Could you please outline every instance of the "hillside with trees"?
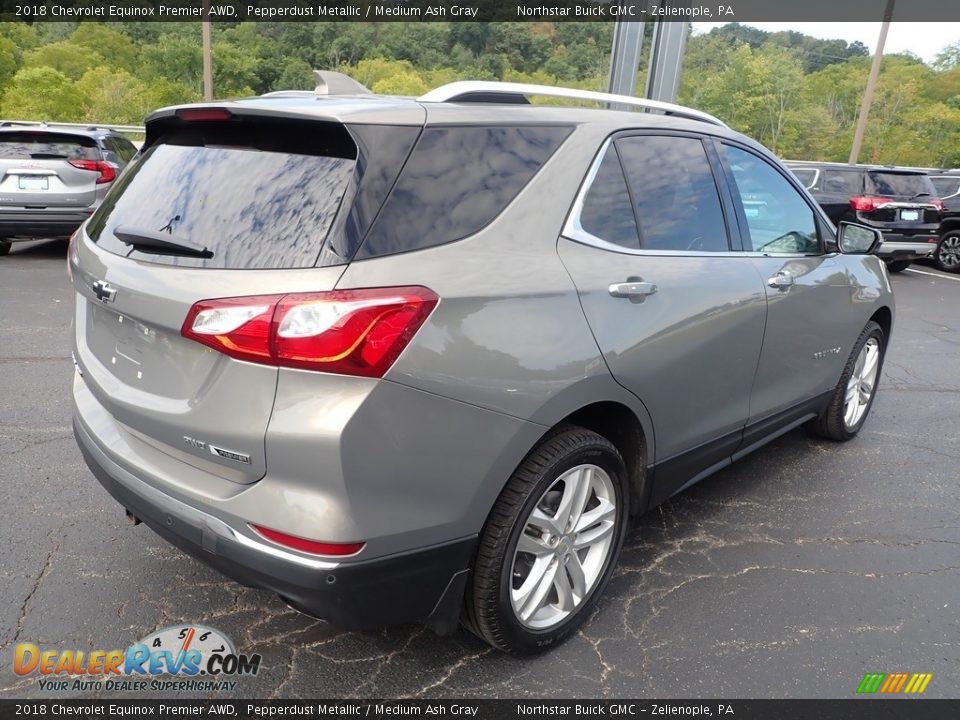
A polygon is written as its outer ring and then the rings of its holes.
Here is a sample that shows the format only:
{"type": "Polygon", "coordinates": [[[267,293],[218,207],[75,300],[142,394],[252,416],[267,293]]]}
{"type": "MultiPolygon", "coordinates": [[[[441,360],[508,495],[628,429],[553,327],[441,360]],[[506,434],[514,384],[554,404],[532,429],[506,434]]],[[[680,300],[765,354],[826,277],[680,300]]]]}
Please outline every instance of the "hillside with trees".
{"type": "MultiPolygon", "coordinates": [[[[605,90],[612,30],[609,23],[215,23],[213,41],[215,95],[223,99],[283,89],[312,89],[311,67],[341,69],[377,92],[414,96],[445,82],[460,79],[501,79],[605,90]]],[[[771,33],[732,23],[689,39],[679,101],[719,116],[735,128],[761,140],[783,157],[846,161],[870,62],[867,49],[858,43],[818,39],[795,32],[771,33]]],[[[153,108],[201,99],[202,61],[199,23],[82,23],[0,23],[0,118],[136,124],[153,108]]],[[[910,54],[885,55],[860,161],[925,166],[960,166],[960,42],[945,49],[931,66],[910,54]]],[[[640,70],[636,87],[642,93],[645,70],[640,70]]]]}

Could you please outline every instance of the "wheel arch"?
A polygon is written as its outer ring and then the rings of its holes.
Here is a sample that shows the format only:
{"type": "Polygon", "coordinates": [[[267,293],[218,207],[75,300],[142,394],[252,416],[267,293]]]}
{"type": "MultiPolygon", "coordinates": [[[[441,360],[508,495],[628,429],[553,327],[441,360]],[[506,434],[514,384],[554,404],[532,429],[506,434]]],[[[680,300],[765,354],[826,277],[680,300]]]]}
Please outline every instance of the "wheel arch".
{"type": "Polygon", "coordinates": [[[893,321],[893,313],[890,307],[885,306],[881,306],[870,316],[870,321],[876,322],[880,326],[884,333],[885,342],[889,345],[893,321]]]}
{"type": "Polygon", "coordinates": [[[533,446],[535,447],[559,427],[573,425],[595,432],[613,443],[625,460],[631,491],[631,507],[634,512],[645,511],[650,492],[650,468],[655,460],[655,436],[653,422],[643,402],[618,384],[608,375],[600,375],[585,379],[552,399],[536,413],[534,421],[549,428],[533,446]]]}

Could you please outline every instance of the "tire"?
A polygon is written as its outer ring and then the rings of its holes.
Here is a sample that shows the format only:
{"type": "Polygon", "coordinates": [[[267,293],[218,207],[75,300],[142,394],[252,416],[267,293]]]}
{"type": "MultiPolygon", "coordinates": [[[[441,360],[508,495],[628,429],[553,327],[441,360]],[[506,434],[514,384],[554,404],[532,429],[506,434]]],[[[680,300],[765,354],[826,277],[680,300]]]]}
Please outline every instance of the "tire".
{"type": "Polygon", "coordinates": [[[942,271],[956,273],[960,272],[960,230],[954,229],[943,235],[938,245],[933,257],[936,267],[942,271]]]}
{"type": "MultiPolygon", "coordinates": [[[[877,323],[869,321],[855,343],[829,404],[825,411],[807,426],[815,434],[828,439],[842,442],[850,440],[858,434],[868,416],[876,395],[876,390],[881,375],[886,346],[886,340],[883,330],[877,323]],[[868,344],[875,347],[876,356],[869,395],[864,404],[863,389],[867,373],[863,371],[861,380],[854,382],[854,373],[861,373],[860,358],[868,344]],[[848,392],[853,393],[855,390],[859,413],[850,417],[846,413],[850,409],[847,403],[848,392]]],[[[865,358],[865,363],[870,362],[869,358],[865,358]]]]}
{"type": "Polygon", "coordinates": [[[911,265],[912,261],[892,261],[887,263],[887,268],[890,273],[899,273],[907,269],[911,265]]]}
{"type": "Polygon", "coordinates": [[[0,256],[4,256],[8,255],[11,249],[13,243],[7,242],[9,241],[0,240],[0,256]]]}
{"type": "Polygon", "coordinates": [[[540,442],[515,471],[497,500],[482,531],[465,598],[464,623],[475,635],[497,648],[510,653],[527,654],[545,651],[571,635],[586,619],[605,588],[620,552],[629,518],[627,476],[623,459],[615,447],[602,436],[578,427],[564,426],[540,442]],[[589,487],[580,517],[578,532],[560,533],[555,523],[563,520],[562,508],[553,502],[576,496],[575,487],[589,487]],[[532,535],[534,523],[557,532],[532,535]],[[571,545],[574,539],[584,542],[595,535],[599,540],[591,540],[579,549],[571,545]],[[537,553],[517,549],[522,536],[525,548],[531,548],[537,553]],[[536,519],[530,518],[534,510],[540,510],[536,519]],[[568,589],[562,596],[561,585],[568,589]]]}

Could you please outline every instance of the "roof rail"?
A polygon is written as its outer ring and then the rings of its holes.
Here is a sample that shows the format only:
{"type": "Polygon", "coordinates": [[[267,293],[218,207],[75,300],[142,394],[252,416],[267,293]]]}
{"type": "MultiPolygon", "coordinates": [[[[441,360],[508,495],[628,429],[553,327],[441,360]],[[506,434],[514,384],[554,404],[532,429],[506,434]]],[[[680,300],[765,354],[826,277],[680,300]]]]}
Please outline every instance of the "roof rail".
{"type": "Polygon", "coordinates": [[[631,106],[661,112],[668,115],[706,122],[723,127],[728,127],[724,122],[707,113],[679,105],[641,98],[593,91],[522,83],[486,81],[457,81],[439,87],[418,98],[419,102],[490,102],[490,97],[504,96],[504,102],[510,102],[510,97],[534,95],[566,98],[631,106]]]}
{"type": "Polygon", "coordinates": [[[105,124],[76,123],[49,121],[0,120],[0,127],[12,127],[16,126],[33,127],[61,128],[78,129],[87,131],[96,130],[106,130],[124,133],[144,134],[145,130],[144,126],[105,124]]]}

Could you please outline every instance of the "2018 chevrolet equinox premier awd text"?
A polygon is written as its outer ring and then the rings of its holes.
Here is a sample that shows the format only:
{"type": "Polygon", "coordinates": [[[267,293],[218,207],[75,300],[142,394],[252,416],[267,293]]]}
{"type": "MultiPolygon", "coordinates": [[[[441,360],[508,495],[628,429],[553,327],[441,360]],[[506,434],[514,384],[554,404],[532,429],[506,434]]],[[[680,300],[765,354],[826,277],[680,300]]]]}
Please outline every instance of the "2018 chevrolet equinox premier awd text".
{"type": "Polygon", "coordinates": [[[167,540],[240,582],[276,592],[298,609],[352,629],[419,621],[444,634],[462,623],[502,650],[532,653],[572,634],[596,602],[613,570],[631,514],[641,513],[801,423],[835,441],[855,437],[871,409],[895,309],[888,277],[874,250],[880,233],[850,223],[835,228],[788,170],[763,147],[698,111],[628,98],[611,99],[662,111],[657,113],[530,105],[527,95],[564,95],[602,102],[611,96],[535,86],[466,82],[444,86],[418,99],[291,92],[240,101],[162,109],[148,117],[144,150],[72,243],[69,258],[75,292],[75,435],[92,471],[119,503],[167,540]]]}

